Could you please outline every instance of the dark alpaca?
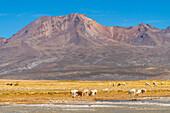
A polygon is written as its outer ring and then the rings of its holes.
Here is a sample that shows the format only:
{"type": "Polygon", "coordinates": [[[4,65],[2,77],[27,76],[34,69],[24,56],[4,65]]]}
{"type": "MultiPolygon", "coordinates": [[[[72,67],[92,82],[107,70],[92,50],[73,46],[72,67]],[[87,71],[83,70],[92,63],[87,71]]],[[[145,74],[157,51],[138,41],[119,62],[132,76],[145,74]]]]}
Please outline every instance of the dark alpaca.
{"type": "Polygon", "coordinates": [[[10,83],[5,84],[11,86],[14,84],[10,83]]]}
{"type": "Polygon", "coordinates": [[[15,84],[13,85],[15,86],[19,86],[19,84],[17,83],[15,84]]]}
{"type": "Polygon", "coordinates": [[[120,83],[116,86],[121,86],[121,83],[120,83]]]}
{"type": "Polygon", "coordinates": [[[80,91],[76,92],[77,96],[80,96],[78,95],[83,96],[83,93],[80,91]]]}

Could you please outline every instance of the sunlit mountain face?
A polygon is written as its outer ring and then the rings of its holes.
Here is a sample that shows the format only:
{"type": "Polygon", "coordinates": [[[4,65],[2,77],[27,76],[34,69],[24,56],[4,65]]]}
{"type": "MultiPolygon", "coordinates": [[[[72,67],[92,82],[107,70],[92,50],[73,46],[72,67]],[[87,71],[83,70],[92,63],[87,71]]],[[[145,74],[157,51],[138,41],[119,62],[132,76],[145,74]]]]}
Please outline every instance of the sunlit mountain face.
{"type": "Polygon", "coordinates": [[[163,30],[154,27],[148,24],[144,24],[142,23],[137,26],[131,27],[122,27],[116,26],[112,27],[104,26],[89,18],[87,18],[85,14],[72,14],[68,15],[55,17],[51,16],[45,16],[39,18],[22,29],[8,39],[0,38],[0,78],[15,79],[50,79],[77,80],[126,80],[157,79],[170,79],[169,75],[170,63],[170,26],[163,30]]]}

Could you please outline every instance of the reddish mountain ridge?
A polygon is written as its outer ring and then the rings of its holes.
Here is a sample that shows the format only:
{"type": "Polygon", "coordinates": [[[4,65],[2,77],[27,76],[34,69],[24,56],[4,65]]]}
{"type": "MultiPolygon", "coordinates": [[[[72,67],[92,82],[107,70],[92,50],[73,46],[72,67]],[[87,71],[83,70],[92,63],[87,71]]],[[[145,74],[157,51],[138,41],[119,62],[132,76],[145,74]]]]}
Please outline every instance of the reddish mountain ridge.
{"type": "MultiPolygon", "coordinates": [[[[151,66],[166,67],[170,68],[170,52],[169,48],[170,44],[170,32],[169,28],[161,30],[152,26],[148,24],[140,24],[134,27],[112,27],[104,26],[89,18],[87,18],[85,14],[69,14],[71,15],[59,16],[55,17],[51,16],[46,16],[38,18],[37,20],[31,23],[19,31],[10,38],[8,40],[0,38],[0,74],[0,78],[9,78],[7,74],[23,73],[36,72],[46,71],[48,72],[60,70],[64,70],[70,68],[81,69],[91,69],[91,66],[97,68],[113,68],[118,67],[141,66],[151,66]]],[[[45,75],[42,75],[43,80],[45,75]]]]}
{"type": "Polygon", "coordinates": [[[55,37],[60,34],[64,34],[72,32],[76,32],[78,33],[73,35],[83,35],[83,33],[87,33],[82,37],[91,37],[91,41],[93,39],[102,39],[106,38],[108,39],[112,39],[116,41],[124,42],[136,45],[142,45],[155,46],[164,44],[167,40],[169,44],[169,35],[167,35],[169,32],[169,28],[162,30],[155,28],[148,24],[146,25],[142,23],[135,27],[128,27],[128,28],[116,26],[117,27],[112,27],[104,26],[91,19],[87,18],[85,14],[79,15],[81,14],[70,14],[70,15],[54,17],[50,16],[47,16],[41,17],[24,28],[11,37],[10,40],[15,39],[22,37],[22,39],[28,38],[26,40],[30,40],[34,38],[34,40],[39,39],[43,37],[51,38],[55,37]]]}

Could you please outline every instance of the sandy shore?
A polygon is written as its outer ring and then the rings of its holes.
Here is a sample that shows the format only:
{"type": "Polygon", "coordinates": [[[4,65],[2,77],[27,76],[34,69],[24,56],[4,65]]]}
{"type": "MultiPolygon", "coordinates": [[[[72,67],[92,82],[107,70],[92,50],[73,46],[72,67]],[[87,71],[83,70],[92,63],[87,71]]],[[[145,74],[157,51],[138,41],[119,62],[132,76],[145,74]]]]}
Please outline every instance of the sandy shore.
{"type": "Polygon", "coordinates": [[[169,113],[170,109],[170,102],[168,101],[161,101],[164,100],[169,100],[169,98],[162,97],[161,100],[153,101],[154,100],[146,101],[115,101],[112,100],[110,101],[85,102],[80,102],[80,101],[72,103],[62,104],[16,104],[6,105],[0,106],[0,109],[1,113],[7,113],[11,112],[22,113],[48,113],[46,112],[55,113],[114,113],[112,112],[119,113],[125,112],[128,113],[145,113],[143,112],[152,113],[169,113]]]}

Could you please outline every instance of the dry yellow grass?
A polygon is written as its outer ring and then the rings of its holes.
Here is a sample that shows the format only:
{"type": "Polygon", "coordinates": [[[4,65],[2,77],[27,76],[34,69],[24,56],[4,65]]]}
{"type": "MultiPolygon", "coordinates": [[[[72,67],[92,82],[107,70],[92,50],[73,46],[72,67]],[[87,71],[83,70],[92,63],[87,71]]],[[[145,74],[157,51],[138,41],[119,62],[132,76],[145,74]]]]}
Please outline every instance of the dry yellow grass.
{"type": "Polygon", "coordinates": [[[170,81],[163,81],[165,85],[161,85],[162,81],[154,80],[128,81],[55,81],[25,80],[0,80],[0,104],[4,104],[7,103],[11,104],[16,103],[16,104],[23,103],[54,103],[80,101],[84,101],[105,100],[130,100],[134,98],[149,97],[158,97],[165,96],[170,97],[170,81]],[[98,94],[94,96],[88,96],[78,97],[72,98],[69,93],[71,89],[77,89],[81,91],[84,89],[96,89],[98,90],[98,94]],[[148,93],[139,95],[140,96],[127,95],[128,91],[133,88],[137,89],[146,88],[148,93]],[[5,84],[10,83],[14,84],[18,83],[20,85],[16,86],[10,86],[5,84]],[[117,85],[118,83],[122,83],[122,82],[126,83],[126,86],[117,86],[117,85]],[[104,88],[108,88],[110,92],[104,92],[100,90],[104,88]],[[158,82],[158,86],[153,86],[152,83],[154,82],[158,82]],[[150,86],[145,86],[146,81],[147,83],[148,82],[152,85],[150,86]],[[115,82],[116,86],[111,86],[115,82]],[[112,83],[110,87],[109,83],[112,83]]]}

